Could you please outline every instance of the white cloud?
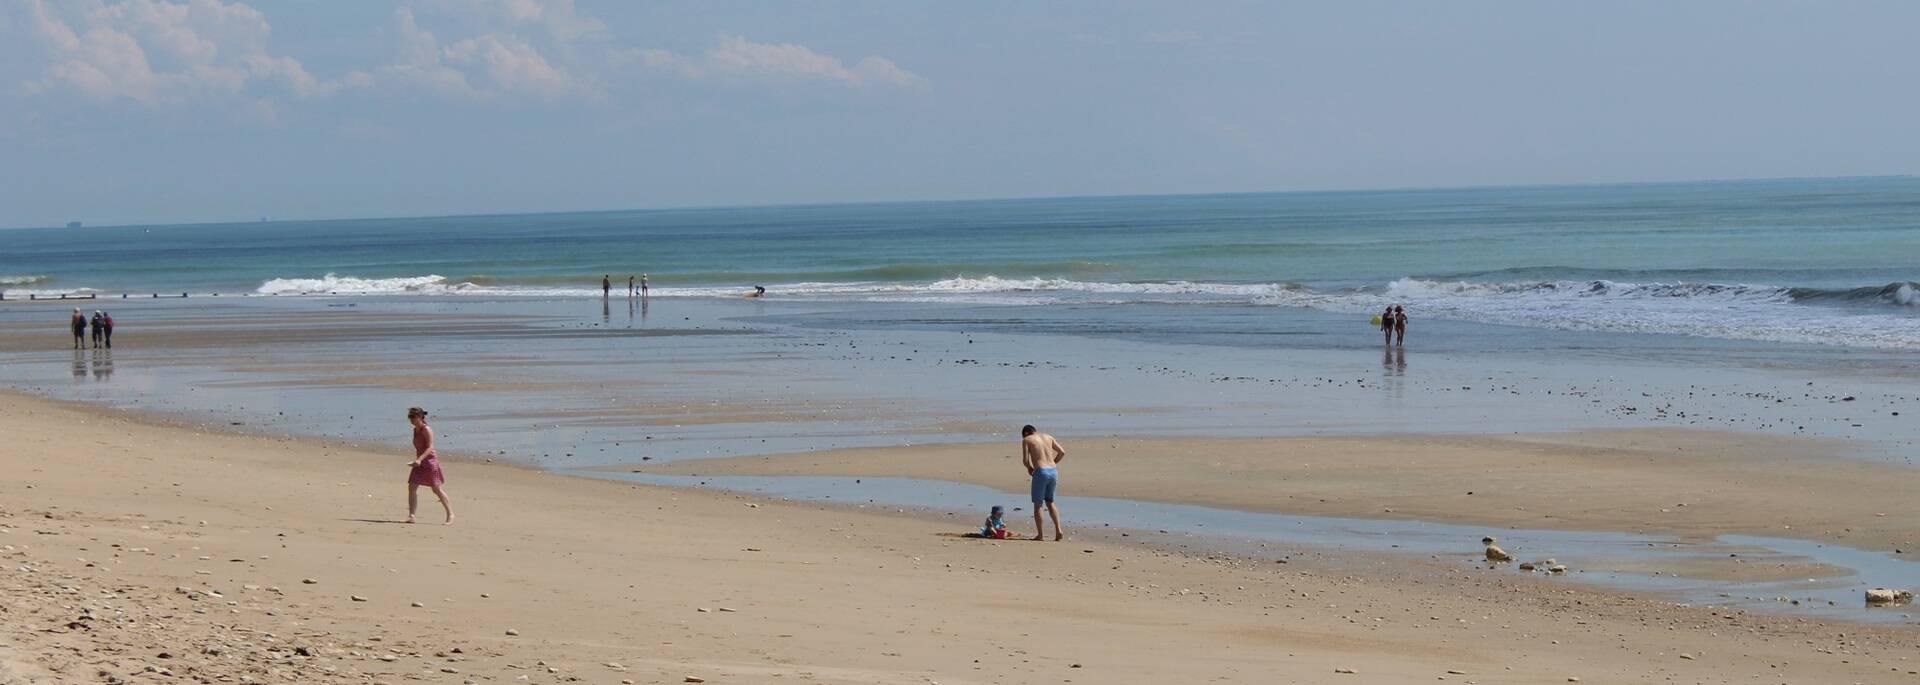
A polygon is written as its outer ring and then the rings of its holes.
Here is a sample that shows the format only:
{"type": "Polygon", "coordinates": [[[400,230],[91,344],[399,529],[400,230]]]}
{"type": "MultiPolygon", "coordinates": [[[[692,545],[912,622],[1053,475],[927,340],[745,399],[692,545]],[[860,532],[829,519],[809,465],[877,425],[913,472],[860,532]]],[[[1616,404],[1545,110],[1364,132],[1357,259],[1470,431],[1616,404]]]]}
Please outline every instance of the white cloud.
{"type": "Polygon", "coordinates": [[[489,85],[500,92],[519,92],[551,97],[564,94],[576,87],[575,79],[565,71],[552,65],[529,43],[511,36],[485,35],[460,41],[446,47],[444,52],[449,62],[460,65],[484,74],[489,85]]]}
{"type": "Polygon", "coordinates": [[[48,63],[39,77],[26,84],[30,92],[72,91],[97,100],[128,99],[147,104],[182,101],[203,93],[237,95],[261,89],[278,90],[303,98],[326,93],[332,87],[317,80],[294,58],[271,56],[266,50],[271,28],[262,13],[243,3],[218,0],[190,0],[182,4],[157,0],[130,0],[110,5],[98,0],[75,0],[57,8],[42,0],[26,0],[26,27],[44,50],[48,63]]]}
{"type": "Polygon", "coordinates": [[[803,45],[791,43],[756,43],[741,36],[722,34],[715,45],[699,56],[682,56],[666,50],[641,50],[636,60],[643,68],[676,72],[689,78],[726,77],[781,82],[824,82],[849,87],[912,87],[926,84],[926,80],[881,57],[868,55],[849,67],[840,58],[818,53],[803,45]]]}
{"type": "Polygon", "coordinates": [[[0,46],[10,41],[24,59],[5,72],[30,95],[74,94],[97,101],[131,101],[154,107],[213,102],[237,109],[247,121],[278,122],[287,101],[332,96],[349,92],[406,94],[461,101],[596,99],[630,79],[635,69],[675,74],[686,78],[778,84],[815,84],[852,89],[916,87],[927,81],[881,56],[868,56],[849,62],[797,43],[755,42],[739,35],[720,34],[713,45],[697,55],[618,46],[606,24],[576,8],[573,0],[408,0],[393,11],[390,52],[340,76],[317,78],[298,58],[269,52],[272,29],[265,14],[242,0],[0,0],[0,46]]]}
{"type": "MultiPolygon", "coordinates": [[[[577,77],[552,61],[527,37],[516,34],[509,25],[505,30],[490,30],[444,44],[434,33],[421,28],[412,8],[404,6],[396,10],[393,18],[401,39],[396,62],[349,75],[347,82],[356,87],[387,86],[458,98],[485,99],[525,96],[551,100],[574,94],[596,95],[590,80],[577,77]]],[[[570,1],[549,3],[565,11],[553,11],[535,0],[492,0],[485,2],[459,4],[477,6],[478,17],[485,19],[496,17],[513,24],[534,22],[546,26],[549,33],[576,38],[604,30],[597,21],[573,13],[570,1]]]]}

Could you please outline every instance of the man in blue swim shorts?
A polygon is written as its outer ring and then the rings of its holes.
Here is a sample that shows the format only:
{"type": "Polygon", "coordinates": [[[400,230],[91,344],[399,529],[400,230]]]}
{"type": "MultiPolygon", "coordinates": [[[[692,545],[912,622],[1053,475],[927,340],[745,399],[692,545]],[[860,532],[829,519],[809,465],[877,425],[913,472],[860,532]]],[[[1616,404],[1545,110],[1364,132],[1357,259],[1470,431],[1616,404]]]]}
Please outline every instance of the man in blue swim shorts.
{"type": "Polygon", "coordinates": [[[1056,533],[1054,541],[1064,540],[1064,531],[1061,526],[1059,510],[1054,500],[1058,482],[1058,465],[1066,455],[1064,448],[1050,435],[1038,432],[1034,426],[1027,425],[1022,428],[1022,462],[1031,477],[1031,498],[1034,505],[1034,515],[1036,526],[1035,541],[1044,539],[1044,523],[1042,517],[1042,504],[1052,519],[1056,533]]]}

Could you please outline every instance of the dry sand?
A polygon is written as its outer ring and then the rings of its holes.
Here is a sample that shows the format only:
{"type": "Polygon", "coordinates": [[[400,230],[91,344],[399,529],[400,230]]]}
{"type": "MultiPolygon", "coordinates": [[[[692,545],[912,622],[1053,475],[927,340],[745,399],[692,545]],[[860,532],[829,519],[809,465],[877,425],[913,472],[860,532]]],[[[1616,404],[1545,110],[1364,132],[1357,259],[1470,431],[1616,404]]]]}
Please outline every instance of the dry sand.
{"type": "MultiPolygon", "coordinates": [[[[181,682],[403,683],[668,683],[695,676],[711,683],[1081,683],[1570,682],[1826,683],[1911,681],[1910,628],[1844,625],[1673,605],[1437,562],[1297,557],[1291,565],[1187,556],[1101,542],[1027,543],[962,540],[954,528],[913,518],[557,476],[458,459],[447,466],[460,518],[456,526],[400,525],[406,455],[315,441],[234,435],[1,394],[0,587],[0,683],[181,682]]],[[[1082,444],[1067,464],[1090,471],[1095,461],[1082,444]]]]}
{"type": "MultiPolygon", "coordinates": [[[[1685,429],[1635,429],[1518,436],[1422,436],[1220,439],[1062,439],[1070,452],[1062,467],[1062,496],[1094,496],[1194,504],[1293,514],[1420,520],[1497,526],[1656,533],[1699,538],[1735,533],[1819,540],[1874,550],[1920,552],[1920,501],[1910,493],[1913,468],[1842,457],[1848,448],[1840,442],[1685,429]]],[[[1027,481],[1012,440],[1001,443],[934,445],[690,461],[641,467],[646,471],[671,474],[891,476],[960,481],[1024,493],[1027,481]]]]}

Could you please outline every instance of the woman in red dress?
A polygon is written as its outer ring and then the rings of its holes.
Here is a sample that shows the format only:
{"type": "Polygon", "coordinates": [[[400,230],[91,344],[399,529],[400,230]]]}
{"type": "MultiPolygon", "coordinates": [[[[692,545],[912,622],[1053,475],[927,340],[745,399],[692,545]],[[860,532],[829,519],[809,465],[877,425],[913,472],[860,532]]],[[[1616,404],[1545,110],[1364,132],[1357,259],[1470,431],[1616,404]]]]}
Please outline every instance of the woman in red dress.
{"type": "Polygon", "coordinates": [[[411,407],[408,412],[408,418],[413,426],[413,445],[417,455],[409,464],[411,470],[408,482],[408,516],[406,522],[410,524],[415,523],[415,514],[417,510],[417,488],[426,485],[438,498],[446,514],[445,524],[450,525],[454,519],[449,498],[443,488],[445,480],[437,455],[433,430],[425,423],[429,412],[419,407],[411,407]]]}

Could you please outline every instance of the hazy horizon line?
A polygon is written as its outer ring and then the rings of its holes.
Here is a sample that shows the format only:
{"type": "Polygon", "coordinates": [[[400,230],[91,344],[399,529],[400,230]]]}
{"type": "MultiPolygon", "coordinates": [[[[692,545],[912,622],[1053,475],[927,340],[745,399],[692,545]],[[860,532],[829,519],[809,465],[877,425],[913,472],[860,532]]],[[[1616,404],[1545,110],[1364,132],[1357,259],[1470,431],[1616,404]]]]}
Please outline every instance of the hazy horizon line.
{"type": "MultiPolygon", "coordinates": [[[[81,228],[171,228],[178,227],[367,221],[531,216],[569,214],[835,207],[839,206],[1034,201],[1092,199],[1200,197],[1246,195],[1290,195],[1379,193],[1441,191],[1676,185],[1723,183],[1917,178],[1919,173],[1822,176],[1736,177],[1560,183],[1502,183],[1449,186],[1409,186],[1240,191],[997,196],[803,202],[750,203],[580,209],[545,209],[466,213],[275,218],[263,217],[257,220],[220,220],[147,223],[82,224],[81,228]]],[[[27,230],[67,230],[67,226],[0,226],[0,231],[27,230]]]]}

